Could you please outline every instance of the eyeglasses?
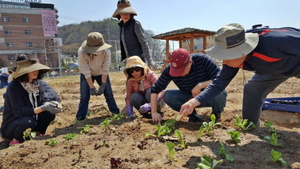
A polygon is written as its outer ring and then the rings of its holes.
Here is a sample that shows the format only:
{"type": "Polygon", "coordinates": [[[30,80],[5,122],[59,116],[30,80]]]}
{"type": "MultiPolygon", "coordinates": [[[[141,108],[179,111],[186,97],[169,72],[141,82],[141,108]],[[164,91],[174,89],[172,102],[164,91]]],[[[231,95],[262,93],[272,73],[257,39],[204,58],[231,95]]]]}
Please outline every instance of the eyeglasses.
{"type": "Polygon", "coordinates": [[[134,68],[130,68],[129,71],[131,73],[135,72],[134,71],[138,72],[141,71],[142,68],[138,67],[132,67],[134,68]]]}

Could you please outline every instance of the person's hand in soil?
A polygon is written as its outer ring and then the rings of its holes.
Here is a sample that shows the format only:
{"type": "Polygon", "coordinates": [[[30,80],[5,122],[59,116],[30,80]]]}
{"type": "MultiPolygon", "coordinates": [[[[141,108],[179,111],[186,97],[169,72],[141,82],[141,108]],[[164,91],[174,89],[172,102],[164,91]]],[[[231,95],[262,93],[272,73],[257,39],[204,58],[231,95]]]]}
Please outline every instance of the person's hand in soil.
{"type": "Polygon", "coordinates": [[[162,117],[158,112],[154,112],[153,114],[152,112],[152,119],[154,123],[158,123],[162,121],[162,117]]]}
{"type": "Polygon", "coordinates": [[[194,99],[191,99],[182,105],[180,110],[180,114],[184,117],[186,117],[192,113],[196,106],[197,108],[198,104],[199,106],[200,104],[197,100],[193,98],[194,99]]]}

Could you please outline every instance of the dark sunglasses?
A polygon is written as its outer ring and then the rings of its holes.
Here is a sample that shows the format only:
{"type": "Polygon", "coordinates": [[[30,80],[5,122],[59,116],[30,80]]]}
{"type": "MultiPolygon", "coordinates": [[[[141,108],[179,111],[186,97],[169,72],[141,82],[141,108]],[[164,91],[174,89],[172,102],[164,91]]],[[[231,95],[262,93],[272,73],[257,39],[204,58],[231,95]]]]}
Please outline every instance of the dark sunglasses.
{"type": "Polygon", "coordinates": [[[138,67],[133,67],[135,68],[131,68],[130,67],[129,72],[132,73],[135,71],[137,72],[141,71],[142,68],[138,67]]]}

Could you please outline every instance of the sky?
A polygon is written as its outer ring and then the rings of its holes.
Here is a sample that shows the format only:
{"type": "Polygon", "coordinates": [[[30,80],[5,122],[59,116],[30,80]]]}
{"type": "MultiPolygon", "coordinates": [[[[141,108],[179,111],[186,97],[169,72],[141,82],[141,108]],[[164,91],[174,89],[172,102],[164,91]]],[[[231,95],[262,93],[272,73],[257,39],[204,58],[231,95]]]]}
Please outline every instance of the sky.
{"type": "MultiPolygon", "coordinates": [[[[129,0],[133,9],[137,12],[136,20],[140,21],[144,29],[153,31],[155,35],[178,29],[180,29],[188,27],[212,31],[216,31],[220,28],[230,23],[239,23],[244,26],[245,29],[250,29],[255,24],[262,24],[273,28],[278,27],[287,27],[285,26],[300,28],[300,0],[129,0]]],[[[84,21],[99,21],[111,17],[114,12],[117,8],[117,0],[42,0],[42,3],[52,3],[58,11],[59,19],[59,26],[71,24],[78,24],[84,21]]]]}

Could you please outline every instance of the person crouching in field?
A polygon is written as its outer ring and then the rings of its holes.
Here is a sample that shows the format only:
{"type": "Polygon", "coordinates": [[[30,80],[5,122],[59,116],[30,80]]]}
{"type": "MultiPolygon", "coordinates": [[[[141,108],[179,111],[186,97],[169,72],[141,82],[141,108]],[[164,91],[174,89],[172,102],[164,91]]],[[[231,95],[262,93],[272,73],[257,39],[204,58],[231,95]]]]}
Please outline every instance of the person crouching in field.
{"type": "Polygon", "coordinates": [[[206,53],[210,56],[214,58],[223,60],[223,66],[221,71],[217,78],[195,99],[193,99],[183,105],[180,112],[185,116],[193,112],[190,111],[184,113],[182,109],[191,109],[202,104],[207,100],[217,95],[230,84],[231,80],[235,77],[237,73],[240,69],[254,71],[255,73],[245,85],[243,95],[243,106],[242,111],[243,119],[247,119],[249,122],[253,122],[258,128],[260,125],[260,115],[262,111],[262,106],[268,94],[274,90],[277,86],[292,77],[300,78],[300,29],[290,27],[274,28],[265,27],[252,29],[247,31],[245,31],[243,26],[237,23],[231,23],[220,28],[215,35],[215,45],[211,48],[206,50],[206,53]]]}
{"type": "Polygon", "coordinates": [[[45,89],[45,81],[41,80],[44,74],[50,70],[50,68],[44,65],[39,63],[35,60],[24,60],[22,61],[17,61],[17,66],[16,71],[12,73],[13,79],[8,86],[6,92],[4,104],[3,119],[1,129],[1,134],[4,139],[10,140],[10,145],[20,143],[25,141],[23,137],[23,132],[29,128],[33,131],[37,133],[37,135],[44,135],[51,121],[55,119],[55,114],[61,112],[62,107],[58,101],[60,101],[55,91],[47,89],[47,92],[45,89]],[[50,99],[49,95],[56,96],[56,99],[50,99]]]}
{"type": "Polygon", "coordinates": [[[76,116],[77,120],[84,120],[86,117],[88,111],[88,107],[90,98],[90,95],[95,95],[95,96],[103,94],[106,100],[109,110],[114,114],[120,113],[120,111],[116,104],[113,94],[110,81],[109,74],[110,67],[111,63],[111,53],[109,49],[112,46],[106,43],[105,43],[104,39],[101,33],[97,32],[92,32],[88,34],[87,39],[82,44],[78,50],[78,65],[80,73],[80,101],[78,110],[76,116]],[[100,87],[97,90],[94,84],[95,79],[100,87]]]}
{"type": "MultiPolygon", "coordinates": [[[[132,56],[127,59],[126,65],[124,69],[124,73],[127,78],[126,89],[126,108],[128,117],[130,118],[134,117],[133,111],[133,107],[135,107],[144,118],[151,118],[151,114],[149,114],[151,111],[150,99],[151,91],[151,86],[157,81],[158,77],[141,59],[140,57],[136,56],[132,56]]],[[[164,91],[163,91],[159,93],[158,100],[158,105],[157,111],[161,113],[161,109],[164,104],[163,103],[162,96],[164,91]]]]}

